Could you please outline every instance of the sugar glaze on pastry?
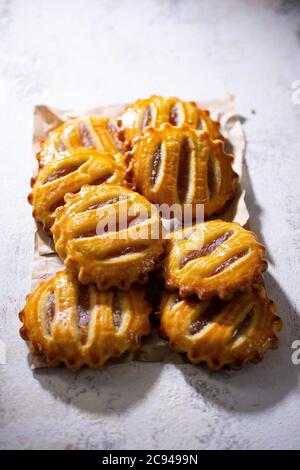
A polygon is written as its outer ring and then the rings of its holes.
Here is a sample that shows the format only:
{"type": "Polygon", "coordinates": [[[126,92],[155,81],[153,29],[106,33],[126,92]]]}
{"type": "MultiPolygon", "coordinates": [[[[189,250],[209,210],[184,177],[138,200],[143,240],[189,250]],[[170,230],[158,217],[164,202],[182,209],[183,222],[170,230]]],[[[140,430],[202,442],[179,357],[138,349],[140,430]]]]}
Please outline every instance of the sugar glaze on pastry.
{"type": "Polygon", "coordinates": [[[129,163],[129,168],[127,172],[127,178],[133,188],[149,199],[152,203],[173,205],[180,204],[183,208],[185,204],[191,204],[194,216],[196,212],[197,204],[203,204],[205,217],[221,211],[229,200],[233,199],[237,187],[238,177],[232,168],[233,156],[224,152],[224,145],[222,141],[218,140],[213,141],[206,131],[198,131],[186,124],[179,127],[175,127],[167,123],[158,128],[151,127],[146,129],[144,135],[134,140],[132,151],[127,152],[126,156],[129,163]]]}
{"type": "Polygon", "coordinates": [[[100,152],[95,148],[90,148],[78,147],[67,151],[58,153],[55,159],[50,160],[41,170],[34,181],[32,192],[28,198],[33,206],[33,215],[38,221],[42,222],[45,230],[49,233],[54,221],[54,216],[56,208],[65,204],[64,198],[66,194],[78,192],[85,184],[96,185],[106,182],[117,184],[123,184],[125,176],[125,164],[120,159],[117,163],[112,154],[100,152]]]}
{"type": "Polygon", "coordinates": [[[220,129],[220,123],[211,119],[209,111],[198,107],[194,101],[187,102],[174,97],[167,98],[153,95],[151,98],[138,100],[128,107],[118,121],[121,130],[119,134],[120,139],[124,141],[127,148],[132,146],[133,139],[143,134],[148,127],[154,127],[158,128],[164,123],[169,123],[174,126],[180,126],[185,123],[196,129],[207,131],[212,139],[223,139],[220,129]]]}
{"type": "Polygon", "coordinates": [[[179,289],[181,296],[186,297],[196,294],[201,299],[207,299],[214,295],[218,295],[222,299],[230,298],[235,291],[244,289],[260,279],[262,272],[268,267],[265,258],[265,247],[257,241],[256,235],[252,232],[243,228],[238,223],[215,220],[199,224],[181,231],[180,236],[174,231],[167,243],[167,253],[164,263],[164,272],[165,284],[168,289],[179,289]]]}
{"type": "Polygon", "coordinates": [[[160,329],[163,336],[168,338],[170,347],[178,352],[186,353],[190,362],[197,364],[204,362],[212,369],[217,370],[227,365],[238,370],[249,361],[256,363],[262,360],[265,352],[269,349],[277,349],[279,342],[276,334],[282,327],[282,320],[277,316],[275,305],[267,296],[264,288],[261,284],[256,283],[246,291],[237,293],[228,301],[223,301],[216,297],[203,301],[196,299],[181,299],[177,293],[165,292],[160,305],[160,329]]]}
{"type": "Polygon", "coordinates": [[[113,154],[117,160],[123,151],[123,144],[118,138],[118,128],[116,122],[111,118],[94,115],[91,116],[84,116],[72,119],[63,123],[56,128],[50,131],[46,138],[40,142],[40,150],[37,154],[37,158],[41,167],[42,166],[57,156],[58,152],[66,151],[78,147],[95,148],[102,152],[107,152],[113,154]]]}
{"type": "Polygon", "coordinates": [[[78,275],[79,281],[84,284],[95,282],[100,290],[105,290],[113,286],[127,290],[133,282],[146,283],[149,272],[157,268],[164,250],[161,221],[158,211],[147,199],[135,192],[120,186],[105,183],[97,186],[84,186],[79,193],[65,196],[66,204],[55,211],[55,222],[51,229],[57,253],[64,261],[66,268],[78,275]],[[110,224],[110,220],[117,223],[110,224]],[[121,223],[124,219],[125,224],[121,223]]]}
{"type": "Polygon", "coordinates": [[[149,303],[144,300],[144,289],[132,289],[126,292],[112,289],[106,292],[97,291],[96,285],[82,286],[71,273],[59,272],[52,279],[42,282],[27,298],[26,305],[19,315],[23,325],[20,331],[22,338],[29,341],[30,349],[34,355],[45,355],[48,363],[53,366],[63,363],[71,370],[76,370],[85,365],[94,368],[101,367],[110,357],[118,357],[128,351],[136,351],[140,346],[142,337],[149,334],[151,330],[149,319],[151,307],[149,303]]]}

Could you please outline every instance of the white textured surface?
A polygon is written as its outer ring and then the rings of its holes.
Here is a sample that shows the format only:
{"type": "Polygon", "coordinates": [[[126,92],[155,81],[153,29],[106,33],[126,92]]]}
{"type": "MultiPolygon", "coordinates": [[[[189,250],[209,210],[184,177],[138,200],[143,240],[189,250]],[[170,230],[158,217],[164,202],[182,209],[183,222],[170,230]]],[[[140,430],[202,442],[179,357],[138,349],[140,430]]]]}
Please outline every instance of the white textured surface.
{"type": "Polygon", "coordinates": [[[300,166],[299,143],[300,106],[292,105],[292,82],[300,78],[300,2],[274,0],[172,1],[77,0],[25,1],[0,0],[0,123],[1,129],[0,230],[0,337],[7,344],[7,365],[0,367],[0,448],[191,448],[297,448],[300,444],[300,367],[291,364],[291,342],[300,337],[300,319],[296,312],[299,301],[300,252],[299,245],[300,221],[300,166]],[[89,106],[129,101],[152,93],[171,95],[194,99],[222,97],[229,93],[237,95],[239,112],[246,117],[248,176],[245,181],[252,225],[269,248],[270,266],[266,279],[269,294],[277,303],[285,324],[280,352],[270,353],[262,364],[237,372],[210,373],[205,368],[167,366],[135,363],[104,368],[100,372],[85,370],[73,375],[62,369],[31,372],[27,362],[27,348],[19,338],[17,312],[23,305],[30,283],[33,226],[26,198],[31,168],[32,107],[34,103],[47,103],[59,107],[89,106]],[[256,116],[250,113],[251,108],[256,108],[256,116]]]}

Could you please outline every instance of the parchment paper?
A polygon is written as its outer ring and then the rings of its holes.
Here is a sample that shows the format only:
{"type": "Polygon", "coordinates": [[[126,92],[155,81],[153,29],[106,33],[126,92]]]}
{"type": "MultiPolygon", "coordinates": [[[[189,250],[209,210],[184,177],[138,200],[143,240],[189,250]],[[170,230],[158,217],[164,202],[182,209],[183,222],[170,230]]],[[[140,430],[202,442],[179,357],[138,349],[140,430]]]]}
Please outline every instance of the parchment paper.
{"type": "MultiPolygon", "coordinates": [[[[228,150],[234,154],[234,162],[233,166],[242,181],[243,162],[246,145],[245,137],[240,118],[236,113],[234,96],[224,99],[198,102],[200,107],[209,109],[213,118],[220,120],[222,133],[228,141],[226,145],[228,150]]],[[[90,115],[95,114],[112,117],[119,117],[127,105],[115,105],[91,109],[84,112],[61,110],[44,105],[37,105],[34,110],[33,160],[34,164],[34,172],[37,172],[35,154],[39,149],[39,141],[46,136],[48,132],[67,120],[82,115],[90,115]]],[[[64,265],[56,255],[52,241],[43,231],[40,224],[36,224],[34,239],[34,254],[32,276],[32,290],[43,280],[51,277],[58,271],[64,269],[64,265]]],[[[167,342],[159,337],[158,332],[154,329],[152,335],[144,339],[142,346],[137,352],[125,354],[120,358],[108,361],[107,364],[128,362],[134,360],[148,362],[179,363],[187,362],[185,356],[174,352],[169,348],[167,342]]],[[[239,222],[242,226],[248,222],[249,214],[245,202],[245,188],[239,187],[236,197],[232,202],[228,204],[222,213],[217,216],[224,220],[239,222]]],[[[31,356],[32,368],[48,367],[43,357],[31,356]]]]}

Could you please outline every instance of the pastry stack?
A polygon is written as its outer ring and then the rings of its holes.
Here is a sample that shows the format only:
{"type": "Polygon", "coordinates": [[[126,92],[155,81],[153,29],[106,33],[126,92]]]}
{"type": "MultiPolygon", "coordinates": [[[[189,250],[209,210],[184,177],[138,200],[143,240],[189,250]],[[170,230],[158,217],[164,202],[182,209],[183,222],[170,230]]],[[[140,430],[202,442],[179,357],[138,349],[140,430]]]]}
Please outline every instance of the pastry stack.
{"type": "Polygon", "coordinates": [[[261,276],[267,266],[264,246],[258,242],[255,234],[236,223],[223,221],[220,214],[235,196],[239,178],[232,168],[233,156],[224,151],[225,139],[220,132],[220,123],[212,120],[208,111],[198,107],[196,103],[177,99],[153,96],[134,103],[116,120],[95,115],[71,120],[51,131],[41,143],[37,156],[39,169],[32,181],[32,190],[29,197],[35,219],[53,239],[56,252],[64,263],[66,270],[43,282],[29,295],[20,316],[23,325],[20,331],[22,338],[29,341],[31,353],[43,355],[51,367],[63,363],[73,371],[84,365],[98,369],[109,359],[140,348],[144,336],[152,332],[151,314],[158,313],[160,334],[168,340],[171,348],[183,354],[194,364],[205,362],[211,369],[221,369],[224,365],[239,369],[248,361],[259,362],[267,350],[279,346],[276,332],[281,329],[281,319],[277,316],[273,302],[267,297],[261,276]],[[170,208],[168,215],[170,220],[176,207],[182,215],[189,206],[190,223],[167,233],[162,208],[170,208]],[[157,280],[161,287],[159,301],[146,295],[157,280]],[[204,221],[197,221],[198,207],[203,209],[204,221]]]}

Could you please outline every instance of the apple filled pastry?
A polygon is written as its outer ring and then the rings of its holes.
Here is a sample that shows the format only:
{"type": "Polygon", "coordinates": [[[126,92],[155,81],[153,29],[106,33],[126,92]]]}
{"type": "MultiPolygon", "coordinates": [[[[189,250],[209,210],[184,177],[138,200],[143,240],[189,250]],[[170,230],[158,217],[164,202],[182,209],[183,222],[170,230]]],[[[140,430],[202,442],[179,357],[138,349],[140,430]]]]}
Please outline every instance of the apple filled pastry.
{"type": "Polygon", "coordinates": [[[49,364],[54,366],[63,363],[69,368],[73,370],[79,369],[84,364],[94,368],[102,366],[109,358],[118,357],[128,351],[134,351],[141,346],[141,338],[151,332],[149,317],[151,306],[144,298],[144,289],[133,288],[126,292],[113,288],[104,292],[99,291],[94,284],[85,286],[80,284],[73,274],[66,272],[59,272],[52,279],[42,282],[28,297],[25,307],[19,315],[23,325],[20,331],[22,338],[29,341],[31,352],[36,355],[44,354],[49,364]]]}
{"type": "Polygon", "coordinates": [[[213,297],[207,300],[200,300],[196,298],[183,299],[178,294],[166,291],[163,295],[160,307],[160,328],[162,335],[168,339],[171,348],[178,352],[186,353],[188,358],[192,363],[197,364],[204,362],[212,369],[219,369],[226,365],[236,369],[240,368],[248,361],[256,363],[262,360],[265,352],[269,349],[276,349],[278,345],[278,338],[275,333],[282,328],[281,319],[277,316],[274,303],[268,299],[264,288],[259,282],[242,292],[238,292],[229,300],[224,301],[217,297],[213,297]]]}
{"type": "Polygon", "coordinates": [[[53,238],[55,251],[66,269],[41,282],[27,297],[25,306],[19,315],[22,325],[20,332],[22,338],[28,341],[32,355],[43,355],[50,366],[62,364],[74,371],[83,366],[99,368],[108,360],[139,349],[155,327],[172,350],[185,355],[192,364],[205,363],[211,369],[218,370],[226,366],[237,370],[249,362],[256,363],[262,360],[267,350],[276,349],[279,343],[277,333],[282,327],[282,321],[276,312],[275,304],[268,298],[263,281],[263,272],[267,269],[266,249],[254,233],[231,219],[223,220],[222,215],[237,195],[239,178],[234,168],[234,155],[225,151],[226,138],[222,132],[220,122],[213,120],[209,112],[194,103],[171,97],[152,96],[127,105],[119,119],[95,114],[71,119],[52,130],[42,140],[37,154],[38,170],[31,182],[31,190],[28,199],[33,208],[33,216],[48,236],[53,238]],[[184,214],[189,207],[189,223],[178,228],[174,206],[184,214]],[[153,281],[158,287],[158,293],[149,297],[153,281]],[[197,219],[199,207],[202,211],[202,221],[197,219]],[[169,207],[168,217],[162,210],[169,207]]]}

